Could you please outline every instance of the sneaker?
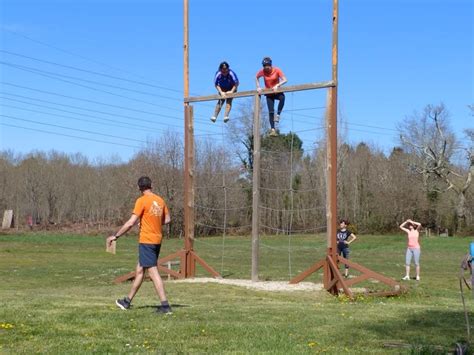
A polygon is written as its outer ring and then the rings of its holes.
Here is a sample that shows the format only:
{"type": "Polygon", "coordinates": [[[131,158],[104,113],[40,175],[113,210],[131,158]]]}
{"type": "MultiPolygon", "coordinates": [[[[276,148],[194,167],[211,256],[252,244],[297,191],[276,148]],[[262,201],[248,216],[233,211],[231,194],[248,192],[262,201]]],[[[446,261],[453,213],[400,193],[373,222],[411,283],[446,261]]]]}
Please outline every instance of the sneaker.
{"type": "Polygon", "coordinates": [[[217,117],[215,116],[213,116],[209,119],[214,123],[215,123],[217,119],[217,117]]]}
{"type": "Polygon", "coordinates": [[[130,307],[131,303],[125,298],[121,299],[117,299],[115,303],[116,303],[117,306],[123,310],[128,310],[130,307]]]}
{"type": "Polygon", "coordinates": [[[401,279],[404,280],[407,281],[405,280],[410,280],[410,278],[408,275],[404,277],[401,279]]]}
{"type": "Polygon", "coordinates": [[[420,281],[420,276],[416,276],[416,281],[420,281]]]}
{"type": "Polygon", "coordinates": [[[173,313],[172,310],[170,306],[165,307],[163,306],[159,306],[157,310],[157,313],[163,314],[170,315],[173,313]]]}
{"type": "Polygon", "coordinates": [[[279,123],[280,119],[280,115],[278,114],[276,114],[274,118],[274,122],[277,123],[279,123]]]}
{"type": "Polygon", "coordinates": [[[223,120],[224,123],[227,123],[229,120],[229,116],[225,116],[223,120]]]}
{"type": "Polygon", "coordinates": [[[268,134],[273,137],[279,136],[278,135],[275,129],[271,129],[270,133],[268,134]]]}

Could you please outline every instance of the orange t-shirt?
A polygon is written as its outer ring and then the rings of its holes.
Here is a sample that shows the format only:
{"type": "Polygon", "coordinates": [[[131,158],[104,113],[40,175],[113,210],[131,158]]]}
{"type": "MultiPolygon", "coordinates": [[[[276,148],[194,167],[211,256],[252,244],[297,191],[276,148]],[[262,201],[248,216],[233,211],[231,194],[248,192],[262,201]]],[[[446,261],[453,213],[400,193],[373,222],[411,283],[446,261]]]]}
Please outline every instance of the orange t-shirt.
{"type": "Polygon", "coordinates": [[[139,243],[148,244],[160,244],[162,239],[162,226],[165,222],[166,217],[169,216],[169,210],[162,198],[155,194],[151,193],[152,194],[146,194],[137,199],[133,212],[136,215],[140,218],[140,226],[139,243]]]}
{"type": "Polygon", "coordinates": [[[266,73],[262,68],[256,75],[257,80],[258,79],[263,76],[264,78],[265,87],[268,88],[272,88],[279,83],[279,79],[284,77],[284,75],[282,71],[277,67],[272,67],[272,69],[270,73],[266,73]]]}

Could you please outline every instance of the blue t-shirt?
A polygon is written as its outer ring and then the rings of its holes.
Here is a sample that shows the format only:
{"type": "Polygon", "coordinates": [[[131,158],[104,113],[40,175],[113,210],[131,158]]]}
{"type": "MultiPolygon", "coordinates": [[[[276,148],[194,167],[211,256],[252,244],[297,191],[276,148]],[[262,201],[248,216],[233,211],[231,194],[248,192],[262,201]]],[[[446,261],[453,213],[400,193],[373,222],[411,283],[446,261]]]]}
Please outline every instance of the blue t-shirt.
{"type": "Polygon", "coordinates": [[[237,86],[239,82],[236,73],[229,69],[228,74],[224,75],[219,71],[216,72],[214,80],[215,86],[219,86],[223,91],[228,91],[232,89],[236,84],[237,86]]]}

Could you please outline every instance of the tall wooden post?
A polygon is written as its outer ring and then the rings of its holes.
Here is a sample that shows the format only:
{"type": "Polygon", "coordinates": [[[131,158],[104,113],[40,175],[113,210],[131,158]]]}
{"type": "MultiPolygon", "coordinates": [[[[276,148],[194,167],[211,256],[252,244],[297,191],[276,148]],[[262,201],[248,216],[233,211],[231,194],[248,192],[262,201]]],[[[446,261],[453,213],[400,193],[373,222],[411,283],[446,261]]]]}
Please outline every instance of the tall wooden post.
{"type": "MultiPolygon", "coordinates": [[[[194,182],[193,178],[194,160],[194,135],[193,108],[188,103],[184,103],[185,132],[184,181],[184,207],[185,251],[185,259],[182,268],[184,272],[184,277],[193,277],[195,273],[195,261],[192,256],[194,235],[194,182]]],[[[189,4],[188,0],[184,0],[184,42],[183,46],[184,52],[184,96],[189,97],[189,4]]]]}
{"type": "Polygon", "coordinates": [[[252,196],[252,261],[251,278],[253,282],[258,281],[259,257],[259,211],[260,197],[259,193],[260,179],[260,154],[261,150],[260,148],[261,144],[260,142],[261,138],[260,133],[260,96],[255,94],[254,99],[253,135],[253,166],[252,173],[253,177],[252,196]]]}
{"type": "MultiPolygon", "coordinates": [[[[332,79],[334,86],[329,88],[326,119],[327,133],[327,187],[327,192],[326,196],[327,204],[327,209],[326,213],[327,221],[327,257],[330,257],[337,264],[337,247],[336,243],[337,221],[337,89],[338,41],[338,0],[333,0],[333,15],[332,38],[332,79]]],[[[324,286],[328,288],[334,277],[330,267],[324,267],[324,286]]]]}

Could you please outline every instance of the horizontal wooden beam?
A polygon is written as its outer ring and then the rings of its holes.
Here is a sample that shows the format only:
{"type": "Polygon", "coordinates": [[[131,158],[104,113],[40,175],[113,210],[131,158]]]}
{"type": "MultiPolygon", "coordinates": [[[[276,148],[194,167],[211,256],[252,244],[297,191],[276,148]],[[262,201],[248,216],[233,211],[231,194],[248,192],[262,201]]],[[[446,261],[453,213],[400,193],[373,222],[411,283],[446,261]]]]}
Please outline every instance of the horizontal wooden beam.
{"type": "MultiPolygon", "coordinates": [[[[310,90],[325,88],[334,87],[335,85],[333,81],[327,81],[325,82],[304,84],[288,86],[283,86],[275,90],[269,89],[265,89],[260,92],[261,95],[269,94],[310,90]]],[[[213,95],[189,97],[183,99],[185,103],[198,102],[218,100],[224,98],[218,94],[213,95]]],[[[252,90],[248,91],[244,91],[226,95],[225,98],[229,98],[250,97],[260,93],[256,90],[252,90]]]]}

